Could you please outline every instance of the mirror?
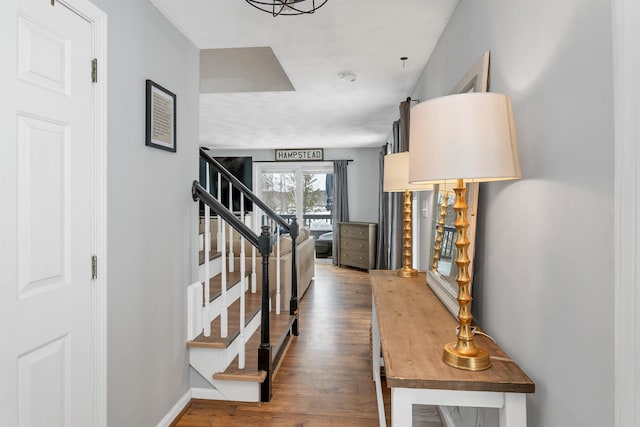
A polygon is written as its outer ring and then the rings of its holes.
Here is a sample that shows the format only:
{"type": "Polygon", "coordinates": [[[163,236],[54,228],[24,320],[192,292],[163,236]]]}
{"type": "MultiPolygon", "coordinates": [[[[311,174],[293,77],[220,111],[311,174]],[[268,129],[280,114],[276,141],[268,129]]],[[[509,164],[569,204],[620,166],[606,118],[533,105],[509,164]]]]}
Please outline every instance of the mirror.
{"type": "MultiPolygon", "coordinates": [[[[454,224],[455,216],[453,208],[455,197],[453,190],[455,182],[434,187],[434,199],[431,215],[431,237],[429,267],[427,274],[427,282],[429,286],[452,314],[457,317],[459,309],[457,298],[458,286],[456,281],[457,269],[455,262],[457,251],[455,246],[456,232],[454,224]],[[441,216],[444,221],[441,236],[441,243],[437,242],[441,216]],[[448,201],[444,213],[442,209],[444,200],[448,201]],[[439,251],[435,250],[439,243],[439,251]],[[438,256],[434,258],[436,252],[438,256]]],[[[489,51],[486,51],[458,83],[449,94],[488,91],[489,63],[489,51]]],[[[475,244],[476,218],[479,183],[467,184],[467,203],[469,207],[468,214],[469,227],[467,231],[467,236],[470,242],[468,253],[470,261],[469,272],[473,280],[473,263],[475,244]]],[[[473,281],[470,286],[472,291],[473,281]]]]}

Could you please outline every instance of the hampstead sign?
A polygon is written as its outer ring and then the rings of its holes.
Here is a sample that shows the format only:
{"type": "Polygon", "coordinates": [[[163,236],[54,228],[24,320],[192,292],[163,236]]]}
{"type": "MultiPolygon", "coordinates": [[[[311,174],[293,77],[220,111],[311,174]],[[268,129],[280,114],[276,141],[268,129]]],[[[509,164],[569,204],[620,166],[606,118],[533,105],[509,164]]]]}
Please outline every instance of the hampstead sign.
{"type": "Polygon", "coordinates": [[[275,149],[275,161],[323,161],[323,149],[275,149]]]}

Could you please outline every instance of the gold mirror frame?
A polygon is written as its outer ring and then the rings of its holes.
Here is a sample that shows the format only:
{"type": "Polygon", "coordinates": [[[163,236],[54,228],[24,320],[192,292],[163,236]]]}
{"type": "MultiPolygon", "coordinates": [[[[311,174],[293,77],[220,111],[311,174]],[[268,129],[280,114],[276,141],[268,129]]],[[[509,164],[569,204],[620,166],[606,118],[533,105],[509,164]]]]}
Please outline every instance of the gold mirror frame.
{"type": "MultiPolygon", "coordinates": [[[[459,305],[457,300],[458,290],[456,279],[457,269],[452,267],[446,275],[432,269],[436,235],[434,232],[440,219],[439,190],[437,185],[434,189],[433,205],[431,216],[430,233],[431,237],[430,248],[430,254],[427,272],[427,283],[433,291],[456,319],[459,311],[459,305]]],[[[487,50],[476,62],[460,81],[455,85],[450,94],[473,92],[487,92],[489,79],[489,60],[490,54],[487,50]]],[[[469,208],[468,216],[469,227],[467,231],[470,244],[468,250],[468,255],[470,260],[469,273],[473,281],[473,263],[475,248],[476,220],[479,183],[466,184],[468,189],[467,200],[469,208]]],[[[452,253],[451,263],[455,263],[455,255],[452,253]]]]}

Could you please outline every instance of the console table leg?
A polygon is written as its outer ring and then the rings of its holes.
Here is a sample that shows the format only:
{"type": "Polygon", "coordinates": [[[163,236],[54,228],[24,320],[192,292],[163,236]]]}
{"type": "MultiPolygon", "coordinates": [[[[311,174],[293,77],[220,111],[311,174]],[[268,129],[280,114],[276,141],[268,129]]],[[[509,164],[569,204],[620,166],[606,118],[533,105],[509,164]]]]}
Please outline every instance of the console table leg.
{"type": "Polygon", "coordinates": [[[391,388],[391,421],[392,427],[408,427],[412,426],[413,410],[413,401],[410,390],[399,388],[391,388]]]}
{"type": "Polygon", "coordinates": [[[372,337],[372,355],[373,377],[374,383],[375,381],[379,423],[380,427],[386,427],[386,420],[382,392],[380,368],[381,370],[380,355],[380,336],[379,332],[375,306],[375,300],[372,303],[372,327],[371,331],[372,337]]]}
{"type": "Polygon", "coordinates": [[[382,391],[381,384],[380,375],[378,372],[378,377],[375,381],[376,389],[376,393],[378,397],[378,407],[379,427],[387,427],[386,422],[386,416],[384,410],[384,404],[382,398],[382,391]]]}
{"type": "Polygon", "coordinates": [[[500,427],[526,427],[527,423],[526,412],[526,396],[522,393],[504,393],[504,406],[500,410],[500,427]]]}

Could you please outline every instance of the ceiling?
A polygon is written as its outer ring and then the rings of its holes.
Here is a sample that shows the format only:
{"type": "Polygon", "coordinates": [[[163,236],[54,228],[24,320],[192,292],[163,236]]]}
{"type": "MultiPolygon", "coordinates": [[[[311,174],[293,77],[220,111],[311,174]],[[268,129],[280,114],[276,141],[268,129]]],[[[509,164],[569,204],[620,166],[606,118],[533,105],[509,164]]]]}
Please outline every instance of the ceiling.
{"type": "Polygon", "coordinates": [[[213,148],[238,149],[287,148],[341,148],[378,147],[388,140],[392,123],[399,115],[398,106],[411,92],[458,1],[454,0],[332,0],[311,15],[273,17],[252,7],[243,0],[150,0],[165,16],[201,50],[200,143],[213,148]],[[353,82],[340,79],[339,74],[346,71],[354,73],[358,78],[353,82]]]}

